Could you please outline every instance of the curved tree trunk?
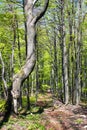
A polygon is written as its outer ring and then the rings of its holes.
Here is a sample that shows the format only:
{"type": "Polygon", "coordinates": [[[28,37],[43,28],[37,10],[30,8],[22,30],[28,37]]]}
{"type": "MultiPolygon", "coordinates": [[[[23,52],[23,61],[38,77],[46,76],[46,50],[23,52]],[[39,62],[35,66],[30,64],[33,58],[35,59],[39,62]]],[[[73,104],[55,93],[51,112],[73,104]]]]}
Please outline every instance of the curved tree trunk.
{"type": "Polygon", "coordinates": [[[36,35],[35,26],[38,20],[44,15],[46,11],[48,6],[49,0],[46,0],[45,4],[43,8],[40,12],[41,13],[34,14],[33,10],[34,8],[34,6],[37,1],[38,0],[25,0],[25,4],[24,2],[25,8],[24,6],[26,18],[27,30],[27,57],[25,65],[21,68],[20,72],[16,74],[13,78],[12,94],[13,98],[14,112],[17,113],[18,113],[17,102],[17,100],[20,96],[20,89],[21,85],[25,79],[29,76],[33,69],[35,65],[36,60],[35,53],[35,39],[36,35]]]}

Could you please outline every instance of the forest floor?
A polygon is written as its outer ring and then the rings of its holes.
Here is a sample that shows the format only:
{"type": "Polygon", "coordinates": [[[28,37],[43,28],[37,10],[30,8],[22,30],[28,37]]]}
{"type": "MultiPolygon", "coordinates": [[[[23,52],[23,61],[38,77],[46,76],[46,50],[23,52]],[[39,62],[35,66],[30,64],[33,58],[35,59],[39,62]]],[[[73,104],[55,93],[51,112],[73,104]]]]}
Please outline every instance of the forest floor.
{"type": "MultiPolygon", "coordinates": [[[[21,114],[19,116],[15,116],[14,114],[11,115],[9,121],[3,124],[1,130],[87,130],[87,106],[86,104],[82,104],[77,106],[68,104],[69,105],[65,105],[60,102],[60,101],[55,99],[53,102],[52,95],[50,93],[46,93],[48,94],[40,95],[37,102],[35,106],[33,106],[31,111],[25,115],[21,114]]],[[[1,116],[0,118],[2,118],[1,116]]]]}

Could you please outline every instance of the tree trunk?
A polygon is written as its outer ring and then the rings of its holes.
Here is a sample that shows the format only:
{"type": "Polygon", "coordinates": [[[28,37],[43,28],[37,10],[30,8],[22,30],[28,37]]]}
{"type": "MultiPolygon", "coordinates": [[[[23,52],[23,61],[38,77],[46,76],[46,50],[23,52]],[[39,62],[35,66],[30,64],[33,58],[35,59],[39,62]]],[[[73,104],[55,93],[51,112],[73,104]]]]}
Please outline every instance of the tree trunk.
{"type": "Polygon", "coordinates": [[[13,98],[14,112],[17,113],[18,113],[17,99],[20,97],[20,88],[23,82],[31,73],[35,65],[36,60],[35,51],[35,39],[36,35],[35,26],[38,20],[44,15],[46,11],[48,6],[49,0],[46,0],[45,4],[43,8],[40,12],[41,13],[35,14],[33,12],[34,6],[37,1],[37,0],[34,1],[30,0],[26,0],[24,4],[25,6],[26,21],[27,27],[27,57],[25,65],[21,68],[20,72],[14,75],[13,79],[12,94],[13,98]]]}
{"type": "MultiPolygon", "coordinates": [[[[25,49],[26,53],[26,57],[27,55],[27,25],[26,21],[24,21],[24,25],[25,33],[25,38],[26,50],[25,49]]],[[[23,10],[24,18],[26,18],[25,9],[25,2],[24,1],[26,0],[23,0],[23,10]]]]}
{"type": "Polygon", "coordinates": [[[3,59],[0,51],[0,58],[2,66],[2,78],[4,86],[4,95],[6,100],[8,96],[8,90],[7,83],[4,76],[5,72],[3,59]]]}
{"type": "MultiPolygon", "coordinates": [[[[54,70],[54,94],[56,94],[56,90],[58,89],[58,70],[57,57],[57,47],[56,34],[56,27],[54,27],[54,35],[53,33],[54,37],[53,38],[54,42],[53,40],[54,44],[53,47],[54,45],[54,64],[53,62],[54,70]]],[[[54,18],[55,20],[55,15],[54,18]]]]}
{"type": "Polygon", "coordinates": [[[38,53],[39,55],[38,50],[38,41],[36,44],[37,49],[36,50],[36,56],[37,60],[36,65],[36,101],[37,103],[38,93],[40,88],[39,83],[39,69],[38,62],[39,64],[38,53]]]}
{"type": "Polygon", "coordinates": [[[81,54],[80,56],[81,48],[81,16],[82,12],[81,11],[82,7],[81,0],[79,0],[78,5],[79,6],[78,11],[78,21],[77,34],[77,47],[76,60],[76,81],[75,79],[76,87],[76,96],[75,94],[76,98],[76,104],[78,105],[80,101],[81,91],[80,77],[80,67],[81,69],[80,62],[81,64],[80,58],[81,54]]]}
{"type": "Polygon", "coordinates": [[[20,42],[19,29],[19,24],[17,18],[16,18],[17,30],[17,37],[18,47],[18,51],[19,61],[19,65],[21,68],[21,46],[20,42]]]}
{"type": "Polygon", "coordinates": [[[75,8],[74,5],[74,0],[71,0],[70,3],[69,7],[68,8],[70,7],[70,4],[72,8],[70,9],[72,10],[68,9],[68,15],[69,29],[69,37],[68,52],[68,75],[69,83],[70,97],[71,101],[73,101],[73,97],[74,83],[74,62],[75,64],[74,57],[74,52],[75,54],[74,48],[74,44],[73,33],[74,19],[75,18],[74,13],[75,8]]]}
{"type": "Polygon", "coordinates": [[[60,31],[61,35],[61,45],[62,49],[61,47],[62,51],[62,69],[63,79],[64,93],[64,103],[67,104],[68,104],[69,100],[69,94],[68,81],[68,77],[67,64],[67,53],[65,41],[65,26],[64,21],[65,23],[64,18],[64,3],[65,5],[64,1],[61,0],[61,33],[60,31]]]}

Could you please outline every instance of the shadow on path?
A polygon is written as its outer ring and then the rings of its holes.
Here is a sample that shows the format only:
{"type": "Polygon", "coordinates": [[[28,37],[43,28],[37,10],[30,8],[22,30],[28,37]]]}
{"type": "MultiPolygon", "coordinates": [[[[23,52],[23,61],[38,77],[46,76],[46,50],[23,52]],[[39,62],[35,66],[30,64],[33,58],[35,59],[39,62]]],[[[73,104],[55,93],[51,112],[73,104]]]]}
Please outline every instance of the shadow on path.
{"type": "Polygon", "coordinates": [[[0,129],[1,129],[4,123],[7,122],[8,122],[9,118],[11,114],[12,106],[12,100],[11,89],[12,88],[8,89],[8,96],[7,100],[5,104],[5,110],[2,120],[0,122],[0,129]]]}

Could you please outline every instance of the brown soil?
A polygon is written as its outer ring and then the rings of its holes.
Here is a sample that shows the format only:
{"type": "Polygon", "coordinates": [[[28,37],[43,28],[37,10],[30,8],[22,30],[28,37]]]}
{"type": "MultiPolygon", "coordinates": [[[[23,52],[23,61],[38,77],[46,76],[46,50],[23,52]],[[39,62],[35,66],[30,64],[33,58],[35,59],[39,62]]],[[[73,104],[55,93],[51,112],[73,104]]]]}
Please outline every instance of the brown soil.
{"type": "Polygon", "coordinates": [[[55,106],[47,109],[46,108],[43,115],[44,119],[46,119],[44,126],[45,124],[46,126],[46,130],[49,130],[49,127],[53,129],[51,130],[87,130],[87,107],[85,106],[79,106],[81,105],[77,106],[72,105],[68,104],[70,105],[66,105],[62,104],[61,107],[60,104],[62,103],[58,101],[59,105],[58,104],[57,104],[56,108],[55,106]],[[48,123],[45,123],[47,122],[48,120],[48,123]],[[59,108],[58,106],[59,106],[60,106],[59,108]]]}
{"type": "MultiPolygon", "coordinates": [[[[55,100],[55,102],[52,101],[52,96],[51,94],[47,94],[47,95],[40,97],[37,103],[35,104],[38,106],[44,109],[43,113],[41,114],[42,120],[41,119],[41,124],[45,126],[46,130],[87,130],[87,105],[78,105],[78,106],[67,104],[69,105],[66,105],[62,104],[59,100],[55,100]]],[[[23,127],[24,126],[19,126],[19,124],[17,123],[13,125],[14,128],[18,128],[14,130],[29,130],[23,127]]],[[[1,130],[7,130],[6,127],[7,126],[3,126],[1,130]]],[[[44,130],[42,129],[37,129],[40,130],[44,130]]],[[[16,117],[13,118],[16,119],[16,117]]],[[[29,123],[29,121],[26,122],[29,123]]],[[[33,129],[31,130],[36,130],[34,129],[33,129]]]]}

